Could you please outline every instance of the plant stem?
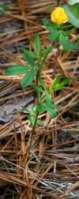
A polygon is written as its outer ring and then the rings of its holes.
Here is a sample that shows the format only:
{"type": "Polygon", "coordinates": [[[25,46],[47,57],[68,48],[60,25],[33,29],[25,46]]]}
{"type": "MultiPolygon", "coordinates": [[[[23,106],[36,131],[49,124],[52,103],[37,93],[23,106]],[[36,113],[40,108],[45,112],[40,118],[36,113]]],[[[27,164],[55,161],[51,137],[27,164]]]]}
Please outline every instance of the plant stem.
{"type": "MultiPolygon", "coordinates": [[[[32,137],[35,132],[36,127],[39,113],[38,111],[38,107],[40,99],[40,93],[37,92],[37,96],[36,109],[35,119],[34,122],[31,133],[30,134],[29,147],[29,151],[31,155],[32,141],[32,137]]],[[[41,73],[42,72],[38,69],[36,76],[36,85],[38,88],[39,84],[39,78],[41,73]]]]}

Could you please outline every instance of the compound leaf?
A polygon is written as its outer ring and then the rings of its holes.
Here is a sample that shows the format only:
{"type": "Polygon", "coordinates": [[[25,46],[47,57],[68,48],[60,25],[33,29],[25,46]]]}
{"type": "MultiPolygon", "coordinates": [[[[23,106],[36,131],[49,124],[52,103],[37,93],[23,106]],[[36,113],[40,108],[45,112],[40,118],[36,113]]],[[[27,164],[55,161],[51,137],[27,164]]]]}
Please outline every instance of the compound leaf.
{"type": "Polygon", "coordinates": [[[29,72],[21,79],[21,85],[23,88],[28,86],[31,85],[34,78],[35,72],[34,68],[33,67],[31,71],[27,71],[29,72]]]}
{"type": "Polygon", "coordinates": [[[57,110],[55,105],[52,101],[50,96],[47,92],[45,97],[46,103],[46,109],[48,113],[49,113],[52,118],[55,118],[57,115],[57,110]]]}
{"type": "Polygon", "coordinates": [[[24,49],[23,52],[23,56],[26,62],[27,60],[28,64],[32,66],[33,67],[35,62],[33,53],[30,51],[26,49],[24,49]]]}
{"type": "Polygon", "coordinates": [[[18,75],[24,73],[26,73],[28,71],[28,67],[26,66],[13,65],[11,66],[6,69],[5,70],[5,74],[8,75],[12,76],[13,75],[18,75]]]}

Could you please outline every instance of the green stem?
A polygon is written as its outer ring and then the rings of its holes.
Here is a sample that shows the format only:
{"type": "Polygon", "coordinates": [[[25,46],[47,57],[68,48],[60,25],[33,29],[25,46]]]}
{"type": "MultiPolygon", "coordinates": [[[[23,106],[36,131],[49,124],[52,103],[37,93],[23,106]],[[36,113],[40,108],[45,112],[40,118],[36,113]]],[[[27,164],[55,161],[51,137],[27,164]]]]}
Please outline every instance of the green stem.
{"type": "MultiPolygon", "coordinates": [[[[29,150],[31,152],[32,141],[32,137],[35,132],[36,127],[39,113],[38,111],[38,107],[40,98],[40,93],[37,93],[37,97],[36,110],[35,119],[34,124],[32,128],[32,130],[30,136],[29,150]]],[[[39,85],[39,79],[41,72],[42,71],[38,70],[36,76],[36,84],[37,88],[39,85]]]]}
{"type": "MultiPolygon", "coordinates": [[[[40,97],[40,93],[37,92],[37,99],[36,108],[36,112],[34,124],[32,129],[32,133],[35,133],[36,123],[37,125],[38,116],[39,112],[38,114],[38,108],[40,97]]],[[[38,69],[36,76],[36,86],[39,87],[39,80],[40,74],[40,70],[38,69]]]]}

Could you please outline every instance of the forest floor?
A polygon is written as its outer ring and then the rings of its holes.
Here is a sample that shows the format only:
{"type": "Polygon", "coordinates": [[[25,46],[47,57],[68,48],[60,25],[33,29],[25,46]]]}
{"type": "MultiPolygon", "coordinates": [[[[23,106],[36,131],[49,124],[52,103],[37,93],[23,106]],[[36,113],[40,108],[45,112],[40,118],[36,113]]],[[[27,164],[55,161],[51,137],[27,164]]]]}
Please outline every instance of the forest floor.
{"type": "MultiPolygon", "coordinates": [[[[28,148],[29,142],[29,138],[32,128],[26,114],[21,111],[21,107],[31,107],[35,100],[34,92],[31,87],[24,89],[22,89],[18,78],[7,77],[4,73],[5,69],[14,64],[23,65],[24,61],[22,55],[22,50],[25,48],[31,48],[35,33],[39,31],[43,47],[48,46],[47,31],[42,24],[42,19],[50,16],[49,8],[56,6],[56,0],[29,0],[31,1],[23,0],[24,1],[18,0],[15,1],[11,0],[4,0],[4,4],[8,7],[7,11],[0,15],[0,199],[70,199],[79,199],[79,51],[60,53],[55,59],[52,53],[45,64],[43,74],[45,81],[50,82],[58,73],[74,80],[71,83],[59,92],[52,95],[58,111],[58,115],[55,119],[51,119],[47,113],[43,115],[44,119],[42,126],[37,126],[35,133],[33,136],[31,150],[31,157],[29,157],[29,152],[28,148]]],[[[75,38],[78,34],[78,32],[72,36],[75,38]]]]}

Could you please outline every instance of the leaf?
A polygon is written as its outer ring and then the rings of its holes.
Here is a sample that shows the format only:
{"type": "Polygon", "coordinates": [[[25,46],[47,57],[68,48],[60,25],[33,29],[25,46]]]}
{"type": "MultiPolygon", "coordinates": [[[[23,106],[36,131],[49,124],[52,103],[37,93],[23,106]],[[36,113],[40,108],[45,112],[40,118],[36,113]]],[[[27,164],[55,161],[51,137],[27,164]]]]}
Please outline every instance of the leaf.
{"type": "MultiPolygon", "coordinates": [[[[32,125],[33,127],[35,123],[36,111],[36,107],[37,106],[33,105],[30,112],[29,113],[28,118],[32,125]]],[[[36,126],[39,125],[43,125],[43,124],[40,118],[38,118],[37,121],[36,126]]]]}
{"type": "Polygon", "coordinates": [[[52,23],[47,19],[43,19],[43,25],[50,31],[48,32],[52,32],[58,30],[60,26],[56,25],[58,24],[52,23]]]}
{"type": "Polygon", "coordinates": [[[35,62],[33,53],[30,51],[26,49],[24,49],[23,52],[23,56],[26,62],[27,60],[28,64],[32,66],[33,67],[35,62]]]}
{"type": "Polygon", "coordinates": [[[44,27],[48,29],[50,31],[52,31],[53,26],[52,25],[48,19],[44,19],[42,20],[43,22],[44,27]]]}
{"type": "Polygon", "coordinates": [[[8,9],[7,5],[3,4],[5,3],[0,3],[0,14],[4,14],[7,9],[8,9]]]}
{"type": "Polygon", "coordinates": [[[65,79],[64,81],[60,83],[55,83],[57,84],[53,86],[53,90],[56,91],[58,91],[64,89],[64,87],[68,85],[69,81],[70,80],[65,79]]]}
{"type": "Polygon", "coordinates": [[[76,43],[72,43],[69,39],[68,36],[64,36],[63,32],[62,34],[61,32],[59,39],[60,44],[63,46],[65,52],[66,51],[77,49],[77,47],[76,43]]]}
{"type": "Polygon", "coordinates": [[[5,74],[8,75],[18,75],[24,73],[26,73],[28,70],[28,66],[24,66],[14,65],[6,69],[5,70],[5,74]]]}
{"type": "Polygon", "coordinates": [[[34,68],[33,67],[31,71],[28,71],[27,75],[24,76],[21,81],[21,85],[23,88],[28,86],[31,85],[34,78],[35,72],[34,68]]]}
{"type": "Polygon", "coordinates": [[[70,80],[70,79],[60,76],[62,75],[57,75],[53,81],[52,80],[52,84],[50,88],[49,89],[49,93],[52,93],[53,91],[57,91],[61,90],[66,86],[69,84],[70,80]]]}
{"type": "Polygon", "coordinates": [[[61,6],[63,7],[69,19],[69,21],[74,27],[79,28],[79,16],[76,17],[77,14],[78,16],[79,9],[79,5],[77,4],[76,3],[75,7],[76,5],[75,10],[74,12],[74,8],[68,5],[63,4],[65,5],[61,6]],[[76,13],[75,14],[75,12],[76,12],[76,13]]]}
{"type": "Polygon", "coordinates": [[[79,4],[74,4],[76,5],[69,6],[70,9],[74,16],[78,19],[79,19],[79,4]]]}
{"type": "Polygon", "coordinates": [[[40,57],[41,50],[41,46],[40,37],[38,33],[35,35],[34,44],[34,52],[37,58],[40,57]]]}
{"type": "Polygon", "coordinates": [[[71,5],[75,5],[73,4],[79,3],[79,0],[68,0],[68,4],[71,5]]]}
{"type": "Polygon", "coordinates": [[[48,113],[49,113],[52,118],[55,118],[57,115],[57,111],[56,107],[53,103],[49,94],[47,92],[45,97],[46,105],[46,109],[48,113]]]}
{"type": "Polygon", "coordinates": [[[41,113],[45,112],[46,110],[46,108],[45,103],[44,105],[41,101],[38,105],[38,112],[41,113]]]}
{"type": "Polygon", "coordinates": [[[52,32],[52,33],[48,35],[48,39],[52,41],[58,41],[59,35],[59,31],[56,31],[52,32]]]}
{"type": "Polygon", "coordinates": [[[32,125],[33,126],[35,122],[35,118],[36,110],[36,106],[32,105],[31,111],[29,113],[28,118],[32,125]]]}
{"type": "Polygon", "coordinates": [[[43,90],[41,86],[40,87],[36,86],[38,85],[32,84],[32,88],[33,87],[35,92],[39,94],[44,92],[43,91],[43,90]]]}
{"type": "Polygon", "coordinates": [[[53,49],[52,45],[50,46],[49,46],[45,49],[43,51],[43,64],[45,62],[47,57],[52,50],[53,49]]]}

